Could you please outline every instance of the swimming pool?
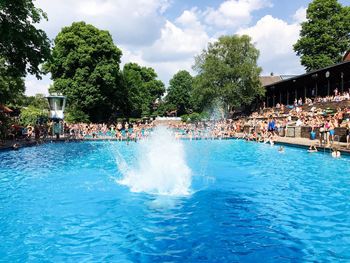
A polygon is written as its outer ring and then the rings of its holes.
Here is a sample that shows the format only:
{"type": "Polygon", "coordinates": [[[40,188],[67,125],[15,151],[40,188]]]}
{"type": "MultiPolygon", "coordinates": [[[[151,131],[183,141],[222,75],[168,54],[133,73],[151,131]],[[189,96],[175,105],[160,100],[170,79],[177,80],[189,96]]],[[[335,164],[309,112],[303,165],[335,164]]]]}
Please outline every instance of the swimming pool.
{"type": "Polygon", "coordinates": [[[12,151],[0,152],[0,262],[39,262],[43,261],[60,262],[264,262],[309,262],[313,261],[346,262],[350,261],[350,158],[334,159],[324,153],[310,154],[300,148],[286,148],[284,153],[277,152],[279,147],[238,140],[183,141],[188,166],[192,169],[191,194],[182,196],[163,196],[131,192],[129,188],[116,182],[120,175],[115,157],[116,149],[128,164],[133,162],[138,143],[108,142],[53,143],[12,151]]]}

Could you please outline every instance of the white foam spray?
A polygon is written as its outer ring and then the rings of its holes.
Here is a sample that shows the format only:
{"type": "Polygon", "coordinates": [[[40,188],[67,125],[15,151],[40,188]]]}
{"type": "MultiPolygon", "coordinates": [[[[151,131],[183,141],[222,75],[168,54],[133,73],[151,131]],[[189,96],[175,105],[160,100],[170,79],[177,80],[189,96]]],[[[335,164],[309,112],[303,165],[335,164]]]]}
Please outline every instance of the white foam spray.
{"type": "Polygon", "coordinates": [[[191,171],[186,162],[185,153],[183,144],[180,140],[176,140],[173,134],[166,127],[157,127],[148,139],[140,141],[140,142],[137,148],[138,154],[133,166],[126,166],[125,162],[118,157],[117,160],[119,169],[122,174],[122,178],[117,182],[129,187],[132,192],[143,192],[160,195],[184,196],[190,194],[191,180],[191,171]]]}

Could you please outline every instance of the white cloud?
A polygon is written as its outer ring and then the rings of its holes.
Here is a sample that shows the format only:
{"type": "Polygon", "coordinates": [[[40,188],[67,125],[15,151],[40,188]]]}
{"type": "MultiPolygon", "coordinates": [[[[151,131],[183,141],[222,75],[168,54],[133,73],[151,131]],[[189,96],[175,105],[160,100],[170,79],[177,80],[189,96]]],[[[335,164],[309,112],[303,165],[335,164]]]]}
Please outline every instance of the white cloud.
{"type": "Polygon", "coordinates": [[[300,65],[299,59],[293,51],[293,44],[299,39],[300,26],[297,22],[290,24],[281,19],[275,18],[270,15],[266,15],[257,22],[254,26],[239,30],[237,34],[246,34],[252,37],[252,39],[256,46],[260,51],[259,63],[263,68],[265,74],[278,71],[277,74],[297,74],[302,72],[302,69],[300,65]]]}
{"type": "Polygon", "coordinates": [[[78,3],[78,12],[84,15],[91,16],[100,16],[109,13],[117,11],[115,10],[116,6],[115,6],[109,1],[98,3],[98,1],[83,1],[85,2],[78,3]]]}
{"type": "MultiPolygon", "coordinates": [[[[161,35],[161,30],[166,21],[163,14],[171,4],[171,0],[134,0],[130,1],[120,0],[77,0],[73,1],[69,0],[38,0],[34,2],[36,6],[44,10],[48,16],[49,21],[43,21],[37,26],[46,32],[50,39],[54,39],[64,26],[69,26],[72,22],[79,21],[85,21],[101,29],[109,30],[112,35],[114,41],[118,47],[126,46],[130,49],[136,49],[152,45],[161,35]]],[[[28,76],[26,79],[27,94],[32,95],[36,93],[48,93],[47,89],[51,82],[48,77],[44,77],[45,80],[37,80],[32,76],[28,76]]]]}
{"type": "Polygon", "coordinates": [[[204,14],[206,23],[213,26],[221,28],[236,28],[242,25],[246,25],[250,22],[252,17],[251,14],[254,11],[261,9],[265,7],[271,7],[272,5],[269,1],[265,0],[226,0],[217,8],[219,9],[208,8],[204,14]]]}
{"type": "Polygon", "coordinates": [[[165,25],[161,31],[161,36],[150,48],[146,48],[142,57],[146,60],[154,62],[157,61],[159,62],[164,61],[180,61],[189,57],[193,57],[197,53],[203,49],[207,44],[210,39],[206,32],[199,26],[194,24],[183,28],[178,27],[168,20],[165,25]]]}
{"type": "Polygon", "coordinates": [[[188,57],[184,59],[177,61],[152,61],[143,59],[143,51],[141,50],[131,51],[126,48],[122,47],[123,52],[122,65],[131,62],[137,63],[142,66],[151,67],[155,70],[158,75],[159,79],[163,81],[165,85],[168,85],[168,82],[173,76],[176,73],[180,70],[186,70],[193,73],[191,68],[193,64],[193,57],[188,57]]]}
{"type": "Polygon", "coordinates": [[[300,7],[293,16],[293,20],[294,19],[296,23],[301,23],[305,21],[306,21],[306,16],[307,8],[303,7],[300,7]]]}
{"type": "Polygon", "coordinates": [[[186,10],[173,22],[167,20],[161,31],[161,36],[153,45],[146,47],[135,49],[127,47],[122,47],[123,53],[123,63],[131,62],[135,62],[142,65],[154,68],[163,82],[167,85],[170,78],[177,72],[183,69],[193,73],[191,69],[194,62],[194,56],[200,53],[206,46],[209,42],[214,41],[206,32],[204,27],[199,20],[195,9],[190,10],[186,10]]]}
{"type": "MultiPolygon", "coordinates": [[[[216,8],[201,8],[193,7],[184,11],[180,16],[173,20],[167,19],[165,12],[174,0],[81,0],[38,0],[34,3],[48,13],[49,21],[39,24],[52,39],[57,35],[63,26],[68,26],[75,21],[85,21],[94,25],[99,28],[109,30],[116,44],[123,52],[122,65],[128,62],[135,62],[141,65],[154,68],[158,74],[160,79],[167,84],[169,79],[178,71],[182,69],[190,71],[194,62],[193,58],[205,48],[209,42],[213,42],[218,36],[232,32],[251,35],[254,42],[261,52],[259,63],[263,68],[265,73],[278,70],[280,74],[299,73],[303,70],[299,63],[299,58],[295,56],[292,46],[298,38],[300,27],[299,23],[305,19],[305,8],[299,8],[293,16],[294,22],[288,23],[283,20],[275,18],[269,15],[263,17],[254,26],[246,27],[251,22],[253,11],[272,6],[269,0],[225,0],[216,8]]],[[[51,82],[47,75],[40,82],[30,75],[26,78],[27,94],[33,95],[37,93],[46,93],[51,82]]]]}
{"type": "Polygon", "coordinates": [[[119,0],[77,0],[73,1],[67,0],[39,0],[35,2],[37,6],[43,9],[48,14],[49,22],[42,22],[40,26],[47,32],[50,38],[54,38],[59,32],[63,26],[68,26],[75,21],[85,21],[94,25],[99,28],[109,30],[117,44],[142,45],[153,43],[160,35],[160,30],[165,22],[163,15],[164,11],[170,6],[170,0],[135,0],[131,1],[119,0]]]}
{"type": "Polygon", "coordinates": [[[51,83],[50,77],[48,75],[42,76],[42,78],[41,80],[37,80],[34,76],[30,75],[26,77],[25,82],[26,90],[25,94],[30,96],[34,96],[34,95],[39,93],[41,94],[48,95],[48,89],[51,83]]]}
{"type": "Polygon", "coordinates": [[[197,9],[195,8],[191,10],[185,10],[181,15],[181,16],[176,19],[176,23],[177,23],[183,27],[195,27],[197,28],[202,27],[200,21],[199,21],[196,13],[197,9]]]}

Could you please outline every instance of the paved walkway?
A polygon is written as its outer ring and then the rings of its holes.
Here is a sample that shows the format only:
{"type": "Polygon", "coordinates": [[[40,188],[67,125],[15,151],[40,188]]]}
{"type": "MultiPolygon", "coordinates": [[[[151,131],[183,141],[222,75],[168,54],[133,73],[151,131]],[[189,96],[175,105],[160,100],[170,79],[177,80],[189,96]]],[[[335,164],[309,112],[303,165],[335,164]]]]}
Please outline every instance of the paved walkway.
{"type": "Polygon", "coordinates": [[[338,149],[342,151],[349,152],[350,154],[350,149],[347,149],[346,147],[346,143],[340,142],[334,142],[334,144],[328,147],[326,147],[323,145],[320,146],[319,140],[311,140],[307,138],[303,138],[283,137],[278,137],[277,140],[277,142],[288,144],[303,146],[305,146],[309,147],[310,145],[314,145],[319,148],[323,148],[330,149],[333,147],[337,147],[338,149]]]}

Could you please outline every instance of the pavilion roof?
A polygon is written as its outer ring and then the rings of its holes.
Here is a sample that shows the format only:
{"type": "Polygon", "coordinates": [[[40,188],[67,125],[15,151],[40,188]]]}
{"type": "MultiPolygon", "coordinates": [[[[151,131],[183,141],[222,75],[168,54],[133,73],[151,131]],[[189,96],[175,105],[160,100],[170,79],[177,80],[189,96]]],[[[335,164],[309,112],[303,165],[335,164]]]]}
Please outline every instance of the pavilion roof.
{"type": "Polygon", "coordinates": [[[287,83],[298,81],[300,80],[311,79],[313,76],[317,78],[323,78],[324,73],[328,71],[338,71],[345,70],[344,73],[348,69],[350,65],[350,61],[344,61],[327,67],[316,70],[315,70],[309,72],[289,78],[275,82],[270,84],[264,85],[266,87],[287,83]]]}

